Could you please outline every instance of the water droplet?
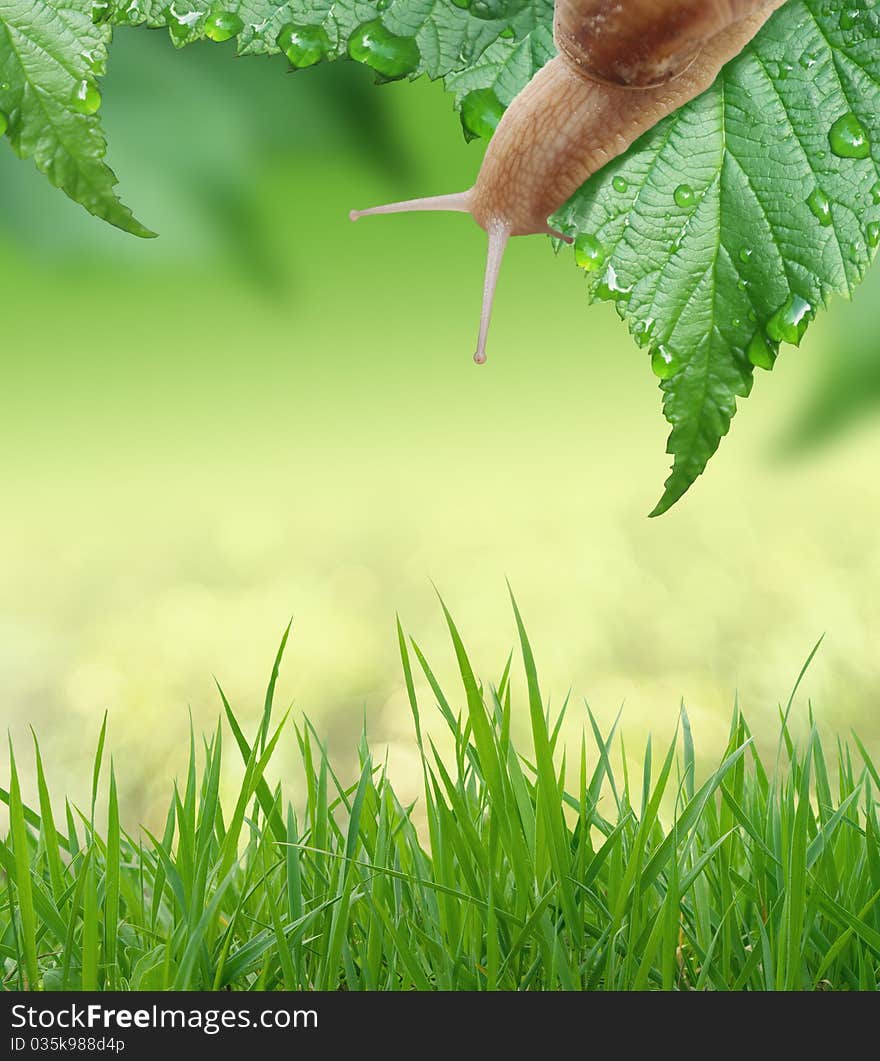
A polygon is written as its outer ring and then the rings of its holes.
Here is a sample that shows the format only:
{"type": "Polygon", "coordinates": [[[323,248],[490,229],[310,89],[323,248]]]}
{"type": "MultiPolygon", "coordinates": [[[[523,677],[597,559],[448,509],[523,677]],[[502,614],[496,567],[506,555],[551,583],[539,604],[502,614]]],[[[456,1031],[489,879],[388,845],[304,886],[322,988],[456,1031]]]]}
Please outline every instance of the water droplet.
{"type": "Polygon", "coordinates": [[[475,17],[482,20],[507,20],[526,6],[527,0],[470,0],[468,6],[471,14],[475,17]]]}
{"type": "Polygon", "coordinates": [[[631,293],[631,287],[625,287],[620,282],[613,264],[609,263],[602,277],[598,282],[593,292],[596,298],[605,301],[619,302],[631,293]]]}
{"type": "Polygon", "coordinates": [[[77,83],[71,97],[71,104],[74,110],[81,114],[88,115],[94,115],[100,108],[102,101],[100,93],[96,85],[89,80],[85,79],[77,83]]]}
{"type": "Polygon", "coordinates": [[[651,367],[655,376],[661,380],[668,380],[681,371],[683,366],[679,358],[664,345],[659,345],[651,349],[651,367]]]}
{"type": "Polygon", "coordinates": [[[829,131],[829,143],[834,154],[841,158],[862,159],[869,158],[871,153],[870,143],[866,130],[858,118],[854,113],[850,112],[837,119],[829,131]]]}
{"type": "Polygon", "coordinates": [[[636,320],[632,326],[632,333],[638,345],[643,348],[648,345],[653,334],[656,322],[652,317],[645,320],[636,320]]]}
{"type": "Polygon", "coordinates": [[[385,78],[393,79],[402,77],[414,71],[418,67],[421,57],[415,38],[396,35],[390,32],[380,20],[376,19],[361,25],[352,33],[348,43],[348,53],[351,58],[369,66],[385,78]]]}
{"type": "Polygon", "coordinates": [[[808,52],[803,52],[799,60],[801,66],[805,69],[810,70],[818,61],[818,56],[816,53],[808,52]]]}
{"type": "Polygon", "coordinates": [[[8,129],[8,118],[5,112],[0,111],[0,136],[5,135],[8,129]]]}
{"type": "Polygon", "coordinates": [[[615,191],[621,194],[625,193],[628,189],[628,182],[621,176],[615,176],[612,181],[612,185],[615,191]]]}
{"type": "Polygon", "coordinates": [[[132,25],[137,25],[144,21],[145,16],[138,3],[138,0],[131,0],[123,13],[127,22],[132,25]]]}
{"type": "Polygon", "coordinates": [[[102,24],[110,19],[114,9],[114,6],[111,0],[94,0],[91,10],[91,17],[94,24],[102,24]]]}
{"type": "Polygon", "coordinates": [[[799,346],[813,316],[813,308],[811,304],[799,296],[795,294],[782,306],[773,315],[767,323],[766,332],[769,338],[776,343],[785,342],[795,346],[799,346]]]}
{"type": "Polygon", "coordinates": [[[211,13],[204,22],[204,33],[212,41],[220,43],[230,40],[240,32],[244,24],[241,18],[233,12],[219,10],[211,13]]]}
{"type": "Polygon", "coordinates": [[[687,184],[682,184],[675,189],[674,196],[674,200],[676,204],[680,209],[687,210],[691,209],[695,204],[697,198],[693,188],[687,184]]]}
{"type": "Polygon", "coordinates": [[[868,224],[866,233],[868,245],[871,249],[876,249],[880,244],[880,222],[875,221],[868,224]]]}
{"type": "Polygon", "coordinates": [[[844,31],[854,28],[857,24],[860,18],[861,13],[858,9],[852,8],[848,8],[841,12],[839,19],[839,28],[844,31]]]}
{"type": "Polygon", "coordinates": [[[104,57],[99,50],[92,51],[85,50],[81,53],[81,57],[91,72],[97,75],[101,73],[103,69],[104,57]]]}
{"type": "Polygon", "coordinates": [[[331,47],[327,32],[320,26],[306,26],[288,23],[281,30],[276,40],[277,45],[294,67],[305,68],[315,65],[329,53],[331,47]]]}
{"type": "Polygon", "coordinates": [[[747,355],[751,364],[756,367],[771,371],[778,355],[778,349],[772,346],[760,329],[753,336],[747,349],[747,355]]]}
{"type": "Polygon", "coordinates": [[[871,189],[871,194],[872,200],[874,204],[880,205],[880,181],[876,182],[871,189]]]}
{"type": "Polygon", "coordinates": [[[500,32],[499,37],[503,39],[513,39],[515,36],[515,31],[513,26],[507,26],[500,32]]]}
{"type": "Polygon", "coordinates": [[[172,41],[177,45],[182,45],[192,40],[196,33],[196,25],[202,17],[203,13],[198,11],[178,12],[173,3],[165,10],[164,15],[172,41]]]}
{"type": "Polygon", "coordinates": [[[745,264],[749,263],[753,255],[753,250],[749,248],[745,248],[740,251],[739,256],[740,261],[745,264]]]}
{"type": "Polygon", "coordinates": [[[463,9],[467,9],[469,6],[470,0],[452,0],[453,4],[457,7],[463,9]]]}
{"type": "Polygon", "coordinates": [[[393,0],[377,0],[376,5],[376,9],[379,11],[383,11],[387,10],[393,0]]]}
{"type": "Polygon", "coordinates": [[[578,266],[588,272],[598,271],[606,261],[607,255],[606,249],[596,237],[590,234],[580,234],[575,241],[575,259],[578,266]]]}
{"type": "Polygon", "coordinates": [[[466,139],[470,140],[479,137],[487,140],[491,138],[505,110],[493,89],[484,88],[469,92],[461,101],[460,118],[466,139]]]}
{"type": "Polygon", "coordinates": [[[822,189],[817,186],[810,195],[806,201],[811,212],[824,228],[832,225],[832,220],[831,205],[828,197],[822,189]]]}

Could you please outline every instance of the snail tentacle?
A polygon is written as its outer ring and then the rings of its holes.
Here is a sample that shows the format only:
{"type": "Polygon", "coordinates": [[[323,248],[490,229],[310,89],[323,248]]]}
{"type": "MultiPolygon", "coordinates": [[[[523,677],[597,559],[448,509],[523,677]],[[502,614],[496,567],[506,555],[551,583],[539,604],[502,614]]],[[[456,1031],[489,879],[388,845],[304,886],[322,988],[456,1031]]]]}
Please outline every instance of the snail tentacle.
{"type": "Polygon", "coordinates": [[[350,210],[349,219],[354,222],[365,216],[410,212],[445,211],[471,213],[471,201],[473,189],[467,191],[413,199],[386,204],[361,210],[350,210]]]}
{"type": "Polygon", "coordinates": [[[478,344],[474,357],[475,363],[483,365],[486,361],[486,345],[497,283],[504,254],[511,233],[509,225],[501,220],[495,220],[487,225],[488,247],[478,344]]]}

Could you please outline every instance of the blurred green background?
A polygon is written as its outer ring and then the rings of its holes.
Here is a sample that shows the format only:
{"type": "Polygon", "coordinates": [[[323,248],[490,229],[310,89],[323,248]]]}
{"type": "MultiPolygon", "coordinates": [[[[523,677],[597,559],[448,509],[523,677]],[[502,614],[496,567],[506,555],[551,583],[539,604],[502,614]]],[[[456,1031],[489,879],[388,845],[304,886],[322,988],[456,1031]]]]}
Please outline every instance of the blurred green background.
{"type": "Polygon", "coordinates": [[[646,732],[671,735],[683,696],[702,752],[720,750],[736,694],[762,741],[775,733],[777,708],[818,636],[828,636],[802,688],[827,729],[854,727],[877,748],[880,605],[880,425],[871,415],[880,396],[877,271],[851,306],[839,301],[756,387],[706,476],[669,516],[647,520],[668,468],[659,391],[646,362],[607,305],[590,308],[569,252],[555,259],[545,239],[514,240],[502,274],[486,369],[472,364],[485,238],[466,216],[414,215],[347,222],[348,208],[470,186],[483,149],[464,143],[449,97],[428,82],[372,87],[368,71],[343,62],[288,77],[282,60],[234,59],[228,45],[174,50],[164,34],[130,30],[118,32],[104,89],[106,128],[125,200],[162,238],[142,243],[92,220],[6,151],[1,154],[0,272],[5,342],[0,414],[3,515],[0,524],[0,677],[5,722],[23,751],[32,724],[42,738],[54,783],[85,803],[95,738],[106,708],[128,821],[151,822],[184,758],[190,708],[198,731],[212,725],[219,709],[212,673],[247,720],[257,718],[274,650],[290,614],[295,628],[278,696],[311,715],[343,761],[352,754],[364,713],[375,744],[387,743],[394,776],[416,788],[415,752],[396,650],[395,611],[447,680],[455,671],[431,581],[444,593],[482,675],[497,676],[515,637],[504,580],[513,584],[533,639],[545,689],[557,704],[571,687],[607,724],[623,702],[627,743],[637,755],[646,732]]]}

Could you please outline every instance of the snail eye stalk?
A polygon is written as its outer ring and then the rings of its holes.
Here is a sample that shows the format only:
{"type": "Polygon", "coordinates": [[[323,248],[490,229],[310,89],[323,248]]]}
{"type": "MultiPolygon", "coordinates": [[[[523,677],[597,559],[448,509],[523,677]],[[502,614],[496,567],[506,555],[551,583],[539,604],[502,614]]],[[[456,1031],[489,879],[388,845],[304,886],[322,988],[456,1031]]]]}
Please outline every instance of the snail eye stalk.
{"type": "Polygon", "coordinates": [[[509,227],[497,221],[488,228],[488,248],[483,297],[478,343],[474,358],[475,363],[483,365],[486,361],[486,345],[497,283],[504,254],[510,234],[509,227]]]}
{"type": "Polygon", "coordinates": [[[441,211],[471,213],[472,189],[464,192],[415,199],[382,205],[362,210],[352,210],[349,214],[350,221],[356,221],[362,217],[376,215],[410,212],[431,211],[441,211]]]}

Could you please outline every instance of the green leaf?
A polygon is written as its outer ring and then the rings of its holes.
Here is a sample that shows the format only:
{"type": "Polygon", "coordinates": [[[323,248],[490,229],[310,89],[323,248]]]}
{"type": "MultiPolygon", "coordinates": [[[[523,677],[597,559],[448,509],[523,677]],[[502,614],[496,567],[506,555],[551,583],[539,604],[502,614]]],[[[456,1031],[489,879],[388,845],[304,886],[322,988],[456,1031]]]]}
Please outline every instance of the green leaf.
{"type": "MultiPolygon", "coordinates": [[[[351,57],[348,44],[357,29],[376,22],[395,38],[409,43],[397,47],[410,59],[401,71],[391,76],[412,78],[425,74],[433,80],[467,68],[504,34],[502,42],[508,48],[540,26],[545,33],[552,22],[552,0],[476,0],[469,6],[459,6],[451,0],[393,0],[383,3],[360,0],[288,0],[280,5],[269,0],[229,0],[219,6],[240,18],[243,24],[234,41],[238,55],[280,54],[279,37],[286,26],[321,30],[323,47],[319,62],[351,57]]],[[[180,0],[170,6],[163,0],[134,0],[130,3],[122,2],[112,18],[119,24],[144,24],[154,27],[168,26],[173,42],[180,47],[206,36],[206,5],[180,0]]],[[[381,69],[374,67],[380,80],[387,80],[381,69]]]]}
{"type": "Polygon", "coordinates": [[[122,229],[142,237],[153,236],[119,200],[115,192],[116,177],[104,161],[106,146],[96,112],[101,103],[97,80],[104,74],[111,32],[108,26],[96,26],[91,19],[92,0],[0,0],[0,110],[8,123],[7,138],[14,151],[23,159],[30,158],[51,182],[93,214],[122,229]]]}
{"type": "Polygon", "coordinates": [[[861,8],[854,19],[842,19],[842,1],[789,0],[709,91],[656,126],[623,157],[596,175],[558,214],[557,221],[568,230],[592,235],[604,246],[604,267],[591,278],[591,296],[611,299],[639,342],[655,352],[661,349],[674,373],[662,382],[664,412],[673,428],[668,447],[675,465],[654,515],[667,511],[692,485],[726,434],[740,398],[749,395],[755,371],[748,354],[751,343],[768,343],[772,362],[780,335],[800,341],[799,328],[779,328],[778,313],[802,313],[804,326],[834,293],[851,295],[875,254],[870,233],[880,217],[877,187],[880,156],[880,12],[861,8]],[[833,152],[829,136],[836,121],[853,112],[872,143],[873,158],[843,158],[833,152]]]}
{"type": "Polygon", "coordinates": [[[490,88],[504,107],[508,106],[539,69],[556,55],[551,28],[552,15],[548,15],[546,23],[541,22],[520,40],[498,39],[474,62],[463,69],[450,71],[445,80],[446,88],[455,93],[458,106],[470,91],[490,88]]]}

